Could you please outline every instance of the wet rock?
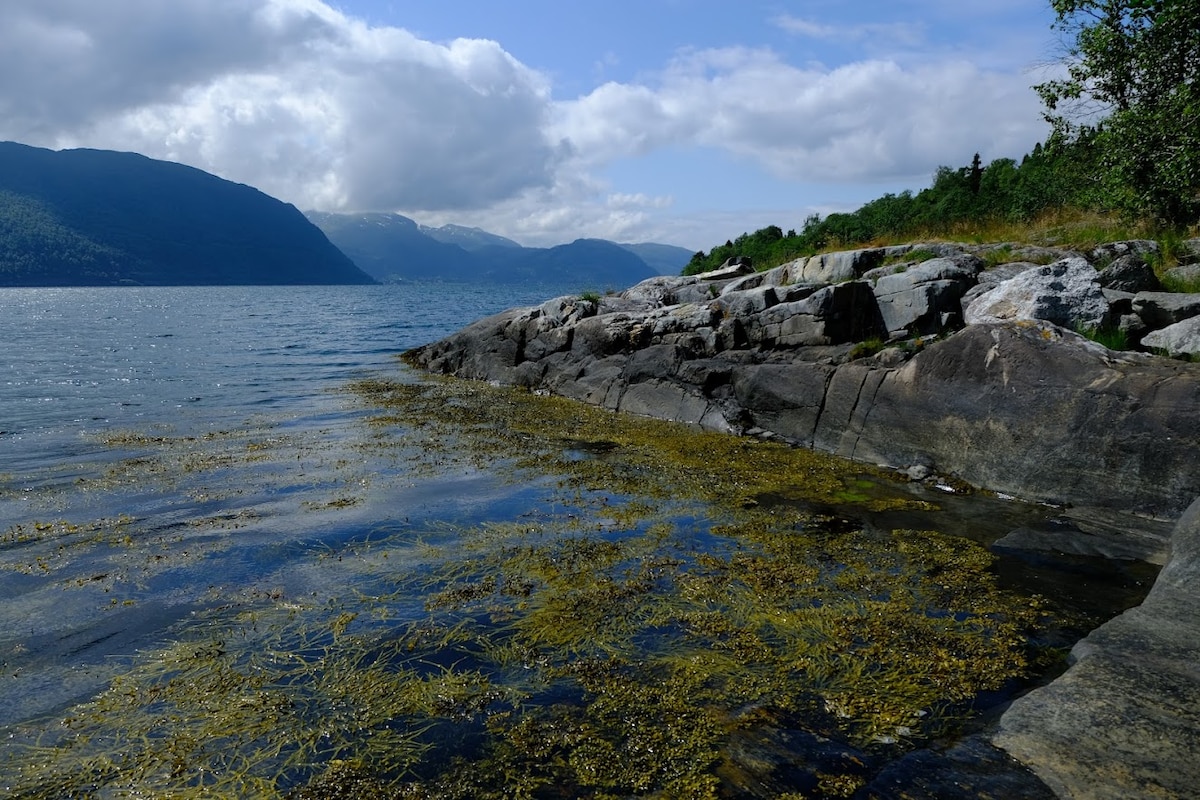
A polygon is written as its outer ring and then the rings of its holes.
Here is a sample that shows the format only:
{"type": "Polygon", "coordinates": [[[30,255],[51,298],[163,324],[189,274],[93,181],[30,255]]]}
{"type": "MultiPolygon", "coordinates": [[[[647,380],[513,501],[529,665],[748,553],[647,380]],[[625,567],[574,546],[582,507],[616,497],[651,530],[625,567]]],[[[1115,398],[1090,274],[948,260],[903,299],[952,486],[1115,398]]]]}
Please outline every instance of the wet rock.
{"type": "Polygon", "coordinates": [[[1181,518],[1172,539],[1172,555],[1143,604],[1104,624],[1072,649],[1073,666],[1057,680],[1018,699],[1002,717],[993,741],[1029,767],[1060,796],[1118,800],[1139,797],[1193,797],[1200,777],[1194,754],[1200,751],[1200,678],[1195,671],[1200,659],[1200,632],[1194,623],[1200,609],[1200,521],[1200,501],[1196,501],[1181,518]]]}
{"type": "Polygon", "coordinates": [[[887,767],[854,797],[864,800],[977,800],[981,798],[1021,798],[1025,800],[1054,800],[1056,794],[1030,770],[1006,753],[979,737],[971,737],[944,751],[928,749],[913,752],[887,767]]]}

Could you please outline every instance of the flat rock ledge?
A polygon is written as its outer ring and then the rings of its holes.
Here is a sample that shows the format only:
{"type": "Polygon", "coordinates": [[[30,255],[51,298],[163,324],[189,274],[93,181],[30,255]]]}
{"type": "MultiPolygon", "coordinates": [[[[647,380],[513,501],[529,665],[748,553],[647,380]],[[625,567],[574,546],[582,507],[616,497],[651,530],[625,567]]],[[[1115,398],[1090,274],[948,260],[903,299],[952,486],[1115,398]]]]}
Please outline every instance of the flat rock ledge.
{"type": "Polygon", "coordinates": [[[1047,266],[1023,261],[990,265],[964,248],[940,244],[938,258],[905,264],[903,247],[829,254],[756,274],[741,264],[700,276],[654,278],[611,297],[559,297],[536,307],[510,309],[406,354],[409,364],[437,373],[526,387],[621,411],[783,441],[902,471],[913,480],[958,481],[1023,499],[1066,506],[1100,553],[1167,564],[1144,604],[1103,625],[1073,648],[1071,667],[1057,680],[1018,699],[1001,719],[992,741],[1034,772],[1059,798],[1191,797],[1200,780],[1200,584],[1200,414],[1200,364],[1143,353],[1112,351],[1068,329],[1119,324],[1141,336],[1181,321],[1152,312],[1163,304],[1155,297],[1104,288],[1094,260],[1134,252],[1142,243],[1115,243],[1091,254],[1050,253],[1063,258],[1047,266]]]}
{"type": "Polygon", "coordinates": [[[1075,645],[1071,655],[1074,664],[1058,680],[1015,701],[1003,716],[993,742],[1021,761],[1060,797],[1117,800],[1132,798],[1191,798],[1200,794],[1200,640],[1200,506],[1199,500],[1181,517],[1172,540],[1172,555],[1143,603],[1101,626],[1075,645]]]}

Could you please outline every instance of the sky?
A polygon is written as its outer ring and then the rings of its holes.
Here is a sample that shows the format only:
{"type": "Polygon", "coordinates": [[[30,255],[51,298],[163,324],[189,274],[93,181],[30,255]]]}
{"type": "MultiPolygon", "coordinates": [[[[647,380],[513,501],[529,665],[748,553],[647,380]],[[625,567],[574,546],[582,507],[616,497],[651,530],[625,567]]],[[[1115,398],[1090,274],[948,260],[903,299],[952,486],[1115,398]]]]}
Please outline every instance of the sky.
{"type": "Polygon", "coordinates": [[[184,163],[259,189],[303,209],[341,212],[396,211],[427,225],[473,225],[532,246],[551,246],[583,237],[660,242],[700,251],[768,225],[799,229],[809,215],[852,210],[884,193],[926,188],[938,166],[965,167],[973,159],[1020,158],[1049,132],[1033,85],[1052,76],[1062,51],[1048,0],[737,0],[76,0],[4,0],[0,5],[0,139],[55,149],[83,147],[128,151],[184,163]]]}

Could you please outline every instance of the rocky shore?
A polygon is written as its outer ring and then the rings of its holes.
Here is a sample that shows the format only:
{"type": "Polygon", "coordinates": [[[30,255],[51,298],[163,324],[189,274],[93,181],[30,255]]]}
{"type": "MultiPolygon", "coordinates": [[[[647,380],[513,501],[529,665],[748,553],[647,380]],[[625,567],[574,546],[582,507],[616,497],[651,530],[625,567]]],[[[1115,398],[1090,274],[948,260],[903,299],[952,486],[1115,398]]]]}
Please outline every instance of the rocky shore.
{"type": "MultiPolygon", "coordinates": [[[[1018,246],[910,245],[818,255],[759,273],[741,262],[701,276],[653,278],[616,295],[556,298],[536,307],[507,310],[406,355],[412,364],[434,372],[528,387],[623,411],[788,442],[899,470],[909,478],[952,487],[961,483],[1028,500],[1062,505],[1074,522],[1060,539],[1008,544],[1166,563],[1146,603],[1102,626],[1075,647],[1070,670],[1052,684],[1022,697],[1002,718],[993,742],[1026,765],[1060,797],[1188,797],[1200,776],[1191,754],[1200,750],[1200,628],[1196,624],[1200,513],[1200,381],[1200,295],[1163,291],[1147,262],[1155,257],[1155,242],[1110,243],[1086,253],[1018,246]],[[1075,331],[1113,336],[1145,352],[1112,350],[1075,331]]],[[[1200,261],[1200,239],[1186,244],[1200,261]]]]}

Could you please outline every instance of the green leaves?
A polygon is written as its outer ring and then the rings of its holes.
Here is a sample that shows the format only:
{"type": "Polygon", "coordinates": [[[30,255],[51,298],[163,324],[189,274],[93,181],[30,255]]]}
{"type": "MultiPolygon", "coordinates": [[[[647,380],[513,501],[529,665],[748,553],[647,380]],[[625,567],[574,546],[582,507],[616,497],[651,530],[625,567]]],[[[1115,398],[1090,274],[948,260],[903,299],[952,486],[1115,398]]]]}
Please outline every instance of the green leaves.
{"type": "Polygon", "coordinates": [[[1051,3],[1059,18],[1055,26],[1075,37],[1068,51],[1067,78],[1036,85],[1057,136],[1069,141],[1092,137],[1101,150],[1104,197],[1107,204],[1131,216],[1169,225],[1188,225],[1200,217],[1200,101],[1200,3],[1195,0],[1055,0],[1051,3]]]}

